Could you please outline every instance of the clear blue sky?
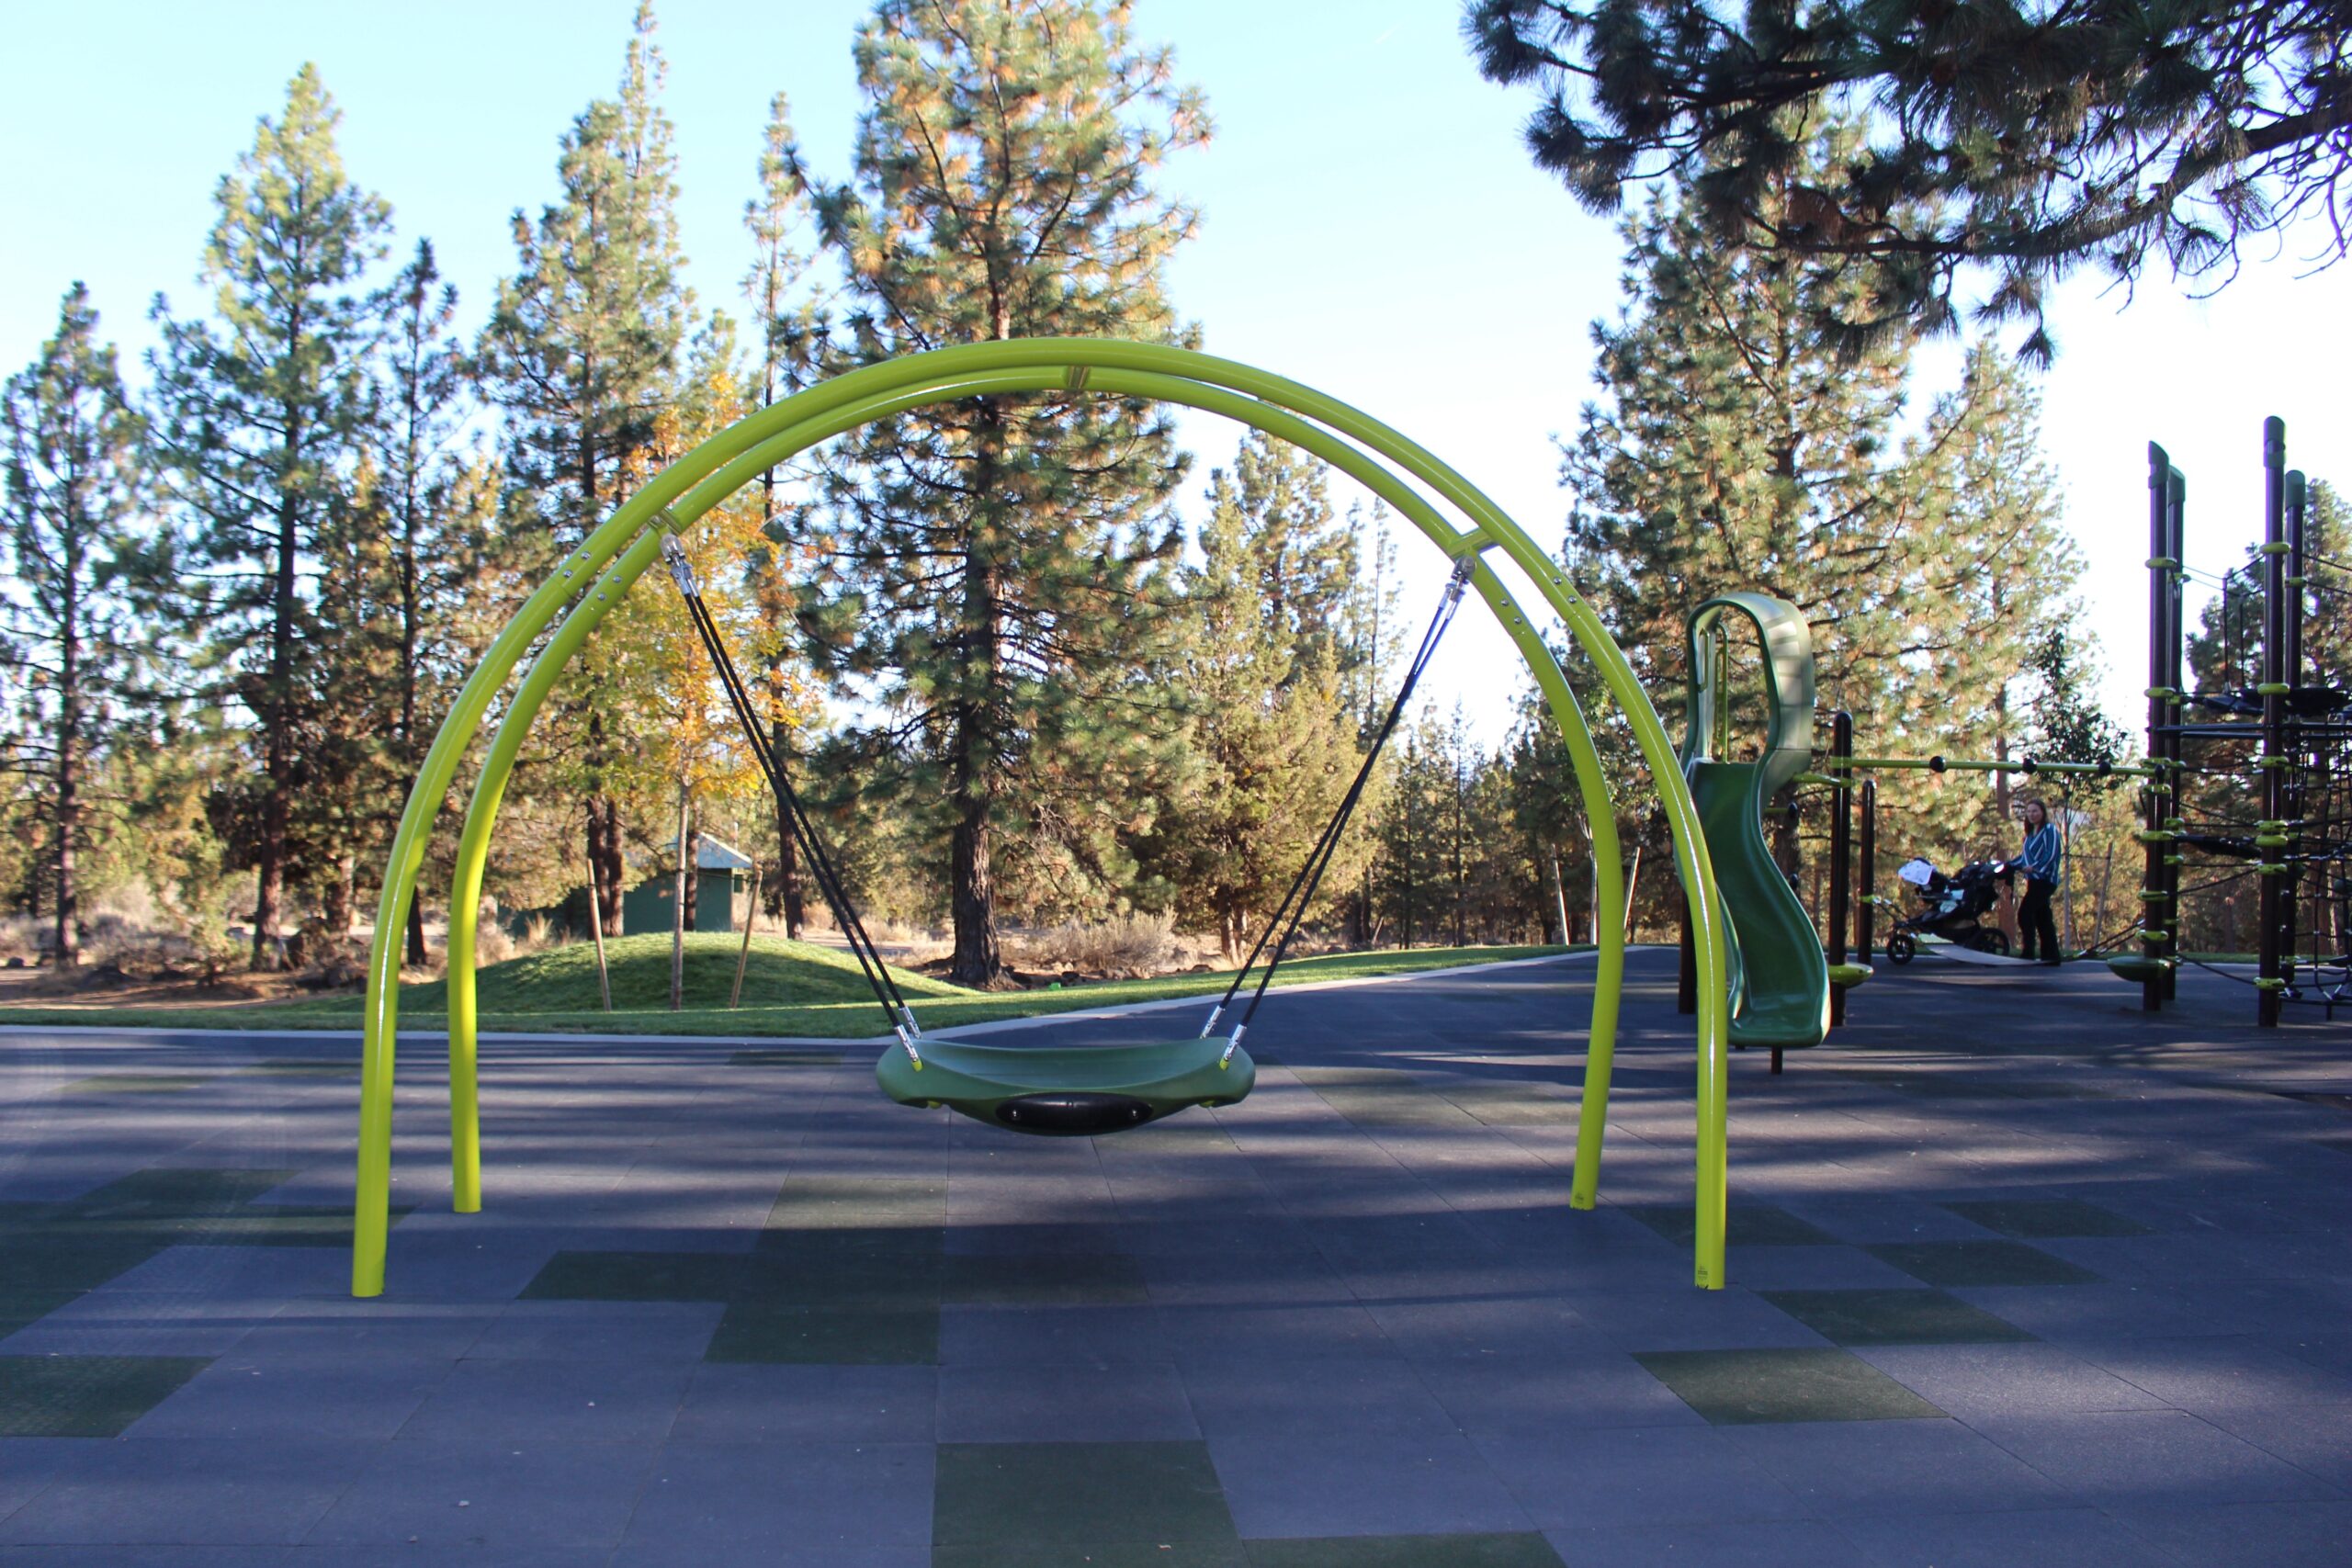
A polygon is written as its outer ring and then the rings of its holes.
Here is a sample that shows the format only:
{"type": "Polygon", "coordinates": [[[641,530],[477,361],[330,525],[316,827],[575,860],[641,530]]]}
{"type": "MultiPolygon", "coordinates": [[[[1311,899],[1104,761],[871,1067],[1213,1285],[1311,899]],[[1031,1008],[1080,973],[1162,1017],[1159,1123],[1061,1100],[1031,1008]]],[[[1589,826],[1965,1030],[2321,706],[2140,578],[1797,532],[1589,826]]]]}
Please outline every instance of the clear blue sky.
{"type": "MultiPolygon", "coordinates": [[[[1138,34],[1174,45],[1182,77],[1204,88],[1217,126],[1213,144],[1171,164],[1167,184],[1204,210],[1203,236],[1173,265],[1173,293],[1214,351],[1291,375],[1384,416],[1462,468],[1546,544],[1556,542],[1566,508],[1552,435],[1571,429],[1589,387],[1589,321],[1615,309],[1615,232],[1529,166],[1516,137],[1524,102],[1479,80],[1458,40],[1453,0],[1283,5],[1261,0],[1141,0],[1138,34]]],[[[22,364],[53,326],[57,299],[74,278],[86,279],[134,374],[156,290],[187,312],[213,188],[302,61],[315,61],[345,115],[342,144],[350,174],[393,203],[402,245],[429,235],[472,321],[513,258],[507,218],[550,197],[556,140],[576,111],[616,82],[634,0],[424,0],[400,7],[218,0],[6,8],[15,67],[0,119],[17,154],[0,167],[0,206],[14,220],[0,259],[0,369],[22,364]]],[[[2289,420],[2290,462],[2345,482],[2352,400],[2342,368],[2352,269],[2306,277],[2294,247],[2201,304],[2154,277],[2126,311],[2087,278],[2061,290],[2053,315],[2063,355],[2046,384],[2046,445],[2066,488],[2069,521],[2090,559],[2088,624],[2107,649],[2109,705],[2129,725],[2143,707],[2144,444],[2159,438],[2189,474],[2191,563],[2220,567],[2259,528],[2259,422],[2272,412],[2289,420]]],[[[769,97],[788,91],[802,141],[822,168],[843,173],[856,106],[848,45],[864,0],[670,0],[660,11],[683,169],[684,241],[701,300],[731,307],[749,251],[741,226],[769,97]]],[[[1430,683],[1442,702],[1460,693],[1490,736],[1506,723],[1513,657],[1499,636],[1467,616],[1430,683]]],[[[1185,424],[1204,470],[1229,452],[1233,433],[1204,416],[1185,424]]],[[[1941,349],[1926,360],[1922,400],[1951,376],[1956,355],[1941,349]]],[[[1438,557],[1413,538],[1407,561],[1437,577],[1438,557]]]]}

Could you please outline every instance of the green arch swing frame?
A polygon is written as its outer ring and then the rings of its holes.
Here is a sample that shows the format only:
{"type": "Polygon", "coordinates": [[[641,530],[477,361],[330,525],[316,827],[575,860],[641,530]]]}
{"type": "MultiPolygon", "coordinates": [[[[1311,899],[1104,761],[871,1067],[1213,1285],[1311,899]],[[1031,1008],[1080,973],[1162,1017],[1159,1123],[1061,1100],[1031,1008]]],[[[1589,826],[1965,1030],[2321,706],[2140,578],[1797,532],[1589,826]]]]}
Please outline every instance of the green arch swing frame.
{"type": "Polygon", "coordinates": [[[974,396],[1090,390],[1185,405],[1227,417],[1297,446],[1364,485],[1426,534],[1451,560],[1476,557],[1471,584],[1525,659],[1568,748],[1593,844],[1598,877],[1599,952],[1570,1204],[1595,1206],[1623,975],[1625,890],[1610,793],[1585,717],[1557,659],[1483,553],[1498,549],[1523,571],[1574,638],[1628,721],[1670,826],[1680,880],[1711,895],[1691,900],[1698,973],[1694,1282],[1722,1288],[1727,1192],[1727,952],[1704,837],[1673,745],[1620,647],[1549,556],[1495,503],[1452,468],[1386,424],[1296,382],[1228,360],[1163,344],[1080,339],[1026,339],[943,348],[850,371],[746,417],[661,471],[566,557],[487,649],[429,749],[397,828],[382,886],[367,975],[351,1292],[379,1295],[386,1273],[401,946],[434,818],[492,705],[534,641],[555,626],[507,705],[479,773],[460,836],[451,891],[447,971],[452,1206],[459,1213],[481,1208],[475,956],[479,903],[490,833],[523,739],[567,664],[658,554],[664,535],[683,531],[756,476],[816,445],[899,412],[974,396]],[[1457,529],[1407,475],[1468,522],[1457,529]]]}

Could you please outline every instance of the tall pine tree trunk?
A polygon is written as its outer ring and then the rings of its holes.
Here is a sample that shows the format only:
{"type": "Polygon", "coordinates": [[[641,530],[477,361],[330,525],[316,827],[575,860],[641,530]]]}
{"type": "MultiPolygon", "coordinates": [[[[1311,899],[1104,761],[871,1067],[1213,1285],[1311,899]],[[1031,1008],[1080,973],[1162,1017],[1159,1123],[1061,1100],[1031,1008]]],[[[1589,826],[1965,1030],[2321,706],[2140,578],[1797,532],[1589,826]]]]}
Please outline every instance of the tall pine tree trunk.
{"type": "MultiPolygon", "coordinates": [[[[805,913],[805,894],[800,874],[797,841],[780,800],[777,804],[779,838],[778,872],[776,896],[788,939],[798,940],[802,933],[805,913]]],[[[784,768],[789,730],[779,716],[772,725],[771,750],[779,768],[784,768]]]]}
{"type": "Polygon", "coordinates": [[[988,528],[987,509],[994,503],[1002,430],[992,403],[984,403],[976,445],[973,490],[982,513],[967,524],[961,628],[965,668],[951,739],[953,750],[952,799],[956,814],[951,837],[951,913],[954,946],[949,978],[967,987],[990,987],[1002,982],[1003,968],[994,908],[995,888],[991,855],[991,818],[995,793],[994,720],[1001,672],[998,642],[1001,615],[995,562],[983,547],[982,532],[988,528]]]}
{"type": "MultiPolygon", "coordinates": [[[[256,856],[256,886],[252,964],[256,969],[277,968],[294,758],[291,702],[294,627],[297,613],[298,502],[292,494],[281,495],[277,515],[277,558],[272,606],[270,685],[265,710],[265,771],[266,781],[256,856]]],[[[298,448],[299,430],[289,427],[286,443],[289,466],[298,448]]]]}
{"type": "Polygon", "coordinates": [[[79,961],[74,851],[80,818],[79,781],[80,716],[79,689],[79,643],[76,632],[78,572],[69,572],[63,605],[59,676],[59,716],[56,744],[56,787],[54,803],[55,856],[55,962],[60,968],[75,966],[79,961]]]}

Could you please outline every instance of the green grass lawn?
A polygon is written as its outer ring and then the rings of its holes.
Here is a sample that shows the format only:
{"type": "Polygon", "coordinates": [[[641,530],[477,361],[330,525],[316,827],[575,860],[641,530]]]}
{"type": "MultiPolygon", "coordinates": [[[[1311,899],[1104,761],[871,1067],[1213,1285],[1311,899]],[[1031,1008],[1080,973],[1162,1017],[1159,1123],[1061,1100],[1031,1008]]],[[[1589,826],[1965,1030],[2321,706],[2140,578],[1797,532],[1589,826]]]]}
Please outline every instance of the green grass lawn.
{"type": "MultiPolygon", "coordinates": [[[[577,944],[485,967],[476,977],[481,1025],[485,1032],[585,1032],[858,1038],[883,1032],[883,1020],[853,959],[839,950],[770,937],[753,939],[741,1009],[727,1009],[740,938],[718,933],[687,938],[684,1011],[668,1010],[671,937],[649,933],[607,943],[615,1011],[599,1010],[593,946],[577,944]]],[[[1003,993],[975,992],[922,976],[893,971],[925,1029],[1221,992],[1231,977],[1227,972],[1003,993]]],[[[360,1023],[362,999],[346,995],[312,1000],[190,1007],[0,1007],[0,1024],[275,1030],[351,1030],[360,1023]]],[[[1363,978],[1568,952],[1544,945],[1374,951],[1290,960],[1280,970],[1274,986],[1363,978]]],[[[400,1022],[427,1032],[446,1027],[446,990],[440,982],[403,985],[400,1022]]]]}

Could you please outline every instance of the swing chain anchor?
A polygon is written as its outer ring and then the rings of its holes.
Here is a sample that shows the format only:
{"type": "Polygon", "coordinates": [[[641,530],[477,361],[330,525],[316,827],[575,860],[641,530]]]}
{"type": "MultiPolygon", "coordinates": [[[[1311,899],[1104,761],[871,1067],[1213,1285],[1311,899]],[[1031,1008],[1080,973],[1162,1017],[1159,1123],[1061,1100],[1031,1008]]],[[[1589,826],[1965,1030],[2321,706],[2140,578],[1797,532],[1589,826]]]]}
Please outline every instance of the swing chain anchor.
{"type": "MultiPolygon", "coordinates": [[[[918,1040],[922,1038],[922,1032],[918,1021],[910,1006],[901,1004],[898,1010],[899,1019],[906,1035],[918,1040]]],[[[917,1066],[921,1065],[918,1059],[917,1066]]]]}
{"type": "Polygon", "coordinates": [[[915,1037],[910,1031],[912,1020],[908,1019],[894,1025],[894,1031],[914,1070],[918,1072],[922,1070],[924,1065],[920,1052],[915,1043],[915,1037]]]}
{"type": "Polygon", "coordinates": [[[681,592],[688,598],[699,597],[698,582],[693,566],[679,542],[675,533],[665,535],[662,545],[662,556],[681,592]]]}
{"type": "Polygon", "coordinates": [[[1247,1026],[1238,1023],[1228,1039],[1219,1059],[1219,1066],[1221,1070],[1228,1065],[1239,1044],[1247,1026]]]}
{"type": "Polygon", "coordinates": [[[1225,1004],[1221,1001],[1214,1004],[1210,1013],[1204,1022],[1198,1037],[1205,1039],[1209,1037],[1223,1013],[1225,1004]]]}

